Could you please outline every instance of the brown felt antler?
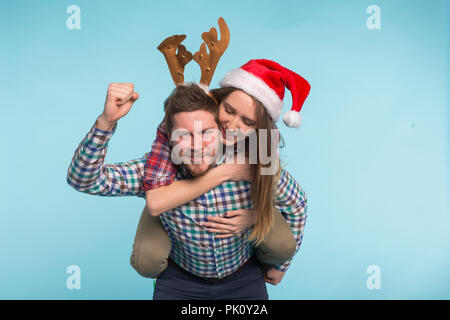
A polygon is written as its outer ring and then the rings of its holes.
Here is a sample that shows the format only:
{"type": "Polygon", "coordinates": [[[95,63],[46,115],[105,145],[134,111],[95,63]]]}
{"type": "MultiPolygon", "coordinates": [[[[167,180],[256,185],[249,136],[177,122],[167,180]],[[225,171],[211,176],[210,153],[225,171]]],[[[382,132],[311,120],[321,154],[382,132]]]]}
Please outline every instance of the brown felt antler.
{"type": "Polygon", "coordinates": [[[166,60],[172,77],[175,85],[178,85],[184,83],[184,71],[185,65],[189,63],[193,57],[192,53],[187,50],[181,43],[186,37],[186,35],[175,35],[167,38],[157,47],[163,54],[166,60]]]}
{"type": "Polygon", "coordinates": [[[209,31],[202,34],[202,38],[204,41],[201,46],[198,52],[194,54],[193,58],[199,65],[201,69],[201,78],[200,83],[205,85],[209,87],[215,70],[220,59],[223,54],[226,50],[229,44],[230,38],[230,33],[227,25],[221,16],[218,20],[219,27],[221,35],[221,39],[219,41],[218,38],[217,31],[213,26],[209,31]],[[205,44],[207,45],[209,50],[209,54],[207,53],[205,44]]]}

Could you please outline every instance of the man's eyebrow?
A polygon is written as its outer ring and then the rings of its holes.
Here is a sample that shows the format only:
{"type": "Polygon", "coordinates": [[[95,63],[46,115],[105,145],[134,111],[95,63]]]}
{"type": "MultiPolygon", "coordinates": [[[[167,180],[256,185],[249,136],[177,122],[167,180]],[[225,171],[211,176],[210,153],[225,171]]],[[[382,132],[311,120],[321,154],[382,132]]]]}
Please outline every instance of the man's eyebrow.
{"type": "Polygon", "coordinates": [[[213,126],[214,127],[209,127],[202,130],[202,133],[206,132],[207,130],[211,130],[215,129],[213,130],[217,129],[218,131],[218,128],[213,126]]]}
{"type": "Polygon", "coordinates": [[[184,128],[176,128],[172,131],[177,131],[177,132],[185,134],[186,133],[190,133],[189,130],[188,130],[184,128]]]}
{"type": "MultiPolygon", "coordinates": [[[[192,132],[184,128],[177,128],[177,129],[180,133],[181,134],[187,134],[192,135],[195,133],[193,132],[192,132]]],[[[208,130],[220,130],[215,126],[210,126],[212,127],[207,127],[203,129],[202,129],[201,133],[205,133],[208,130]]]]}

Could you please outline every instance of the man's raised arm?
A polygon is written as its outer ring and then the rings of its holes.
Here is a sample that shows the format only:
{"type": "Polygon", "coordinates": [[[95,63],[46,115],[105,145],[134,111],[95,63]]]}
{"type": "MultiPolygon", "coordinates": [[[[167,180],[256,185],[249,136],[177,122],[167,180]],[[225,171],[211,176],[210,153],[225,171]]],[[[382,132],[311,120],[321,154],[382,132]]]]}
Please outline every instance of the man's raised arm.
{"type": "Polygon", "coordinates": [[[137,92],[134,92],[134,85],[131,83],[111,83],[108,88],[107,95],[103,112],[98,118],[95,124],[79,145],[75,152],[68,170],[67,177],[68,184],[78,191],[96,195],[109,196],[123,196],[132,195],[145,196],[142,183],[142,179],[144,171],[145,157],[138,159],[126,162],[114,164],[104,164],[104,159],[106,155],[108,143],[116,128],[117,121],[128,113],[132,106],[139,96],[137,92]]]}

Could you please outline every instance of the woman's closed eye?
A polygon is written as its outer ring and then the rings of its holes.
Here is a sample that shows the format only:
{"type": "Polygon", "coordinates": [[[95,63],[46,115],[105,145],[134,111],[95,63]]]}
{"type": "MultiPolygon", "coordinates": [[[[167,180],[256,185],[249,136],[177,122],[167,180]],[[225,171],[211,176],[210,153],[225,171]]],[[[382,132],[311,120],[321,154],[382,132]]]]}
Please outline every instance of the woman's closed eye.
{"type": "Polygon", "coordinates": [[[243,119],[244,124],[248,126],[255,126],[256,124],[256,122],[245,117],[243,119]]]}
{"type": "Polygon", "coordinates": [[[225,111],[229,114],[234,114],[235,112],[235,110],[229,106],[230,105],[225,104],[225,111]]]}
{"type": "MultiPolygon", "coordinates": [[[[247,126],[255,126],[256,124],[256,122],[255,121],[248,118],[244,116],[241,116],[242,122],[247,126]]],[[[230,106],[229,104],[225,103],[225,110],[228,114],[233,115],[236,113],[235,109],[230,106]]]]}

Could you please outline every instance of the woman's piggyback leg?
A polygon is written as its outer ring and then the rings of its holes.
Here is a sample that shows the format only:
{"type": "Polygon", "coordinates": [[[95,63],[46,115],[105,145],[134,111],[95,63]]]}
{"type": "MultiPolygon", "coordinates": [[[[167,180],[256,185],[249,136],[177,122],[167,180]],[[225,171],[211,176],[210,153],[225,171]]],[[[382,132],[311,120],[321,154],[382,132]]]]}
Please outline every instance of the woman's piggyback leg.
{"type": "Polygon", "coordinates": [[[268,234],[263,242],[255,248],[256,258],[262,263],[268,265],[274,265],[283,263],[293,257],[296,252],[296,242],[291,230],[286,220],[279,211],[278,209],[274,208],[274,223],[268,234]]]}
{"type": "Polygon", "coordinates": [[[130,263],[135,270],[142,276],[148,278],[155,278],[167,268],[168,260],[167,260],[170,253],[171,243],[159,217],[153,217],[145,207],[140,218],[135,237],[133,246],[133,250],[130,259],[130,263]]]}

